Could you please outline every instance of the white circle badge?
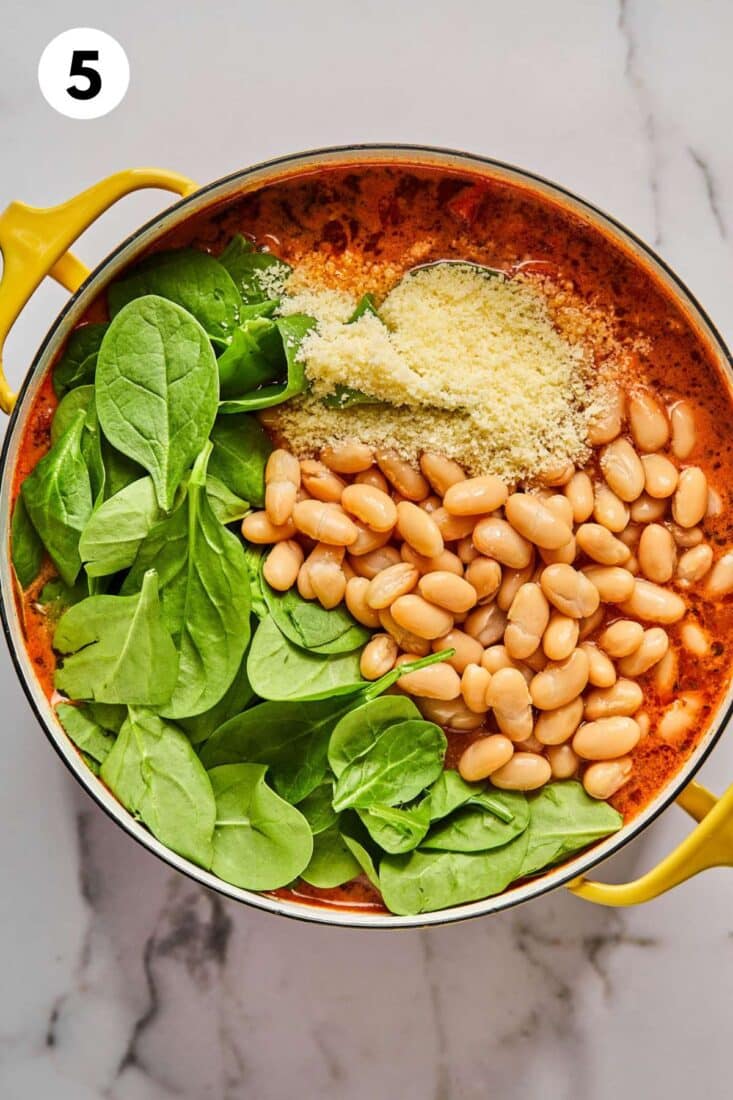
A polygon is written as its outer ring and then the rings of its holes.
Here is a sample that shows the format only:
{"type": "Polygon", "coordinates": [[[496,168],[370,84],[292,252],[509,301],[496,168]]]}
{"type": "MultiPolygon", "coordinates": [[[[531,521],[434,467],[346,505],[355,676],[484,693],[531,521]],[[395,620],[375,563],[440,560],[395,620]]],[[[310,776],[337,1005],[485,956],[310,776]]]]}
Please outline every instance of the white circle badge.
{"type": "Polygon", "coordinates": [[[126,94],[130,75],[128,59],[122,46],[107,33],[93,28],[74,28],[61,33],[45,47],[38,68],[38,80],[44,99],[58,112],[73,119],[90,119],[104,116],[117,107],[126,94]]]}

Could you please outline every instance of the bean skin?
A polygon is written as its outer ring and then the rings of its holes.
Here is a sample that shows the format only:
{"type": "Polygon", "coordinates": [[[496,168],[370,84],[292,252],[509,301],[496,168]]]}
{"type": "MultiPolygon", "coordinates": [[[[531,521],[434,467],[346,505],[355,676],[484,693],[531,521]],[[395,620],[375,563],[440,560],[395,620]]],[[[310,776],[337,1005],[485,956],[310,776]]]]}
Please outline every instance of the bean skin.
{"type": "Polygon", "coordinates": [[[478,640],[484,647],[492,645],[503,637],[506,628],[507,620],[506,614],[494,604],[480,606],[471,611],[463,624],[466,633],[478,640]]]}
{"type": "Polygon", "coordinates": [[[355,525],[337,504],[326,503],[314,500],[307,500],[296,503],[293,509],[293,520],[296,528],[304,534],[314,539],[334,545],[349,546],[356,542],[359,532],[355,525]]]}
{"type": "Polygon", "coordinates": [[[645,631],[641,644],[636,651],[618,662],[618,670],[623,677],[637,677],[642,675],[663,658],[669,648],[669,638],[665,630],[660,627],[654,627],[645,631]]]}
{"type": "Polygon", "coordinates": [[[530,656],[538,647],[549,620],[550,610],[548,602],[540,586],[535,583],[526,583],[520,587],[508,611],[508,625],[505,632],[505,644],[512,658],[522,659],[530,656]]]}
{"type": "Polygon", "coordinates": [[[583,572],[588,581],[595,587],[601,600],[605,603],[620,603],[630,598],[634,590],[635,584],[634,576],[627,569],[614,566],[599,566],[585,567],[583,572]]]}
{"type": "Polygon", "coordinates": [[[488,708],[486,696],[491,677],[490,673],[478,664],[470,663],[463,671],[461,679],[461,691],[467,707],[474,713],[485,714],[488,708]]]}
{"type": "Polygon", "coordinates": [[[678,459],[683,460],[689,457],[695,446],[697,433],[694,413],[689,403],[683,400],[675,403],[671,411],[672,443],[672,451],[678,459]]]}
{"type": "Polygon", "coordinates": [[[350,558],[351,567],[356,575],[370,580],[386,569],[401,562],[401,558],[395,547],[390,545],[384,545],[364,554],[350,558]]]}
{"type": "Polygon", "coordinates": [[[419,460],[422,473],[439,496],[443,497],[452,486],[466,479],[465,473],[459,464],[443,455],[435,452],[423,452],[419,460]]]}
{"type": "Polygon", "coordinates": [[[484,715],[475,714],[467,708],[461,696],[451,700],[444,700],[432,699],[417,696],[414,700],[424,718],[440,725],[445,728],[462,732],[472,731],[481,726],[484,720],[484,715]]]}
{"type": "Polygon", "coordinates": [[[429,558],[417,553],[409,544],[403,543],[400,549],[400,555],[403,560],[415,566],[421,575],[436,571],[447,571],[459,576],[463,576],[463,566],[458,556],[451,551],[444,550],[434,558],[429,558]]]}
{"type": "Polygon", "coordinates": [[[493,710],[495,719],[501,731],[513,741],[524,740],[531,735],[533,726],[531,699],[527,684],[521,672],[515,668],[501,668],[491,676],[486,695],[487,705],[493,710]]]}
{"type": "Polygon", "coordinates": [[[664,741],[673,745],[679,745],[692,727],[697,721],[702,705],[702,699],[698,693],[686,692],[668,706],[657,724],[656,733],[664,741]]]}
{"type": "Polygon", "coordinates": [[[588,441],[593,446],[597,446],[611,442],[618,437],[621,431],[625,408],[625,396],[619,387],[613,387],[606,395],[603,411],[596,413],[590,421],[588,428],[588,441]]]}
{"type": "Polygon", "coordinates": [[[714,598],[720,598],[733,592],[733,552],[729,551],[722,555],[712,568],[706,587],[707,594],[714,598]]]}
{"type": "Polygon", "coordinates": [[[633,718],[622,716],[615,716],[595,720],[581,725],[573,738],[572,746],[577,755],[586,760],[595,761],[611,760],[624,756],[634,748],[640,739],[640,728],[633,718]]]}
{"type": "Polygon", "coordinates": [[[558,563],[546,567],[541,574],[540,583],[543,591],[550,603],[562,613],[574,618],[586,618],[594,613],[599,606],[600,598],[597,589],[583,573],[576,570],[569,564],[558,563]]]}
{"type": "Polygon", "coordinates": [[[594,507],[594,499],[593,486],[590,478],[586,472],[578,471],[564,488],[564,492],[572,507],[574,522],[579,523],[585,522],[592,515],[594,507]]]}
{"type": "Polygon", "coordinates": [[[532,701],[537,708],[543,710],[553,710],[570,702],[582,693],[588,681],[589,671],[588,655],[578,647],[564,662],[551,662],[545,669],[534,676],[530,686],[532,701]]]}
{"type": "Polygon", "coordinates": [[[479,521],[473,530],[473,543],[480,553],[497,561],[503,565],[517,569],[525,568],[531,561],[533,552],[532,544],[524,538],[506,521],[495,517],[488,517],[479,521]]]}
{"type": "Polygon", "coordinates": [[[638,560],[642,572],[647,579],[659,584],[664,584],[670,580],[674,574],[676,562],[676,548],[673,537],[666,527],[659,524],[650,524],[643,529],[638,549],[638,560]]]}
{"type": "Polygon", "coordinates": [[[584,707],[584,715],[586,719],[591,721],[601,718],[619,716],[631,717],[639,710],[643,701],[643,693],[636,681],[627,679],[619,679],[613,685],[603,689],[598,689],[588,693],[585,698],[584,707]]]}
{"type": "Polygon", "coordinates": [[[629,779],[633,770],[631,757],[625,756],[615,760],[603,761],[591,764],[584,772],[582,782],[587,794],[591,797],[600,800],[606,800],[612,797],[629,779]]]}
{"type": "Polygon", "coordinates": [[[499,789],[525,791],[538,789],[548,782],[552,774],[549,762],[543,757],[532,753],[518,752],[504,765],[491,775],[491,783],[499,789]]]}
{"type": "Polygon", "coordinates": [[[377,574],[370,582],[366,597],[368,606],[376,611],[389,607],[400,597],[406,595],[416,586],[418,579],[418,573],[415,567],[403,562],[399,562],[386,568],[377,574]]]}
{"type": "Polygon", "coordinates": [[[464,578],[474,587],[479,603],[489,600],[497,593],[502,581],[502,570],[498,562],[480,555],[468,564],[464,578]]]}
{"type": "Polygon", "coordinates": [[[678,484],[679,472],[672,462],[663,455],[652,454],[650,455],[643,455],[641,459],[645,475],[645,492],[651,498],[660,500],[669,498],[674,492],[678,484]]]}
{"type": "Polygon", "coordinates": [[[555,709],[543,711],[536,720],[534,732],[536,737],[543,745],[557,745],[568,741],[575,733],[583,717],[583,699],[579,696],[569,702],[555,709]]]}
{"type": "Polygon", "coordinates": [[[296,532],[295,524],[289,519],[281,525],[274,525],[265,511],[249,512],[242,521],[241,528],[242,534],[246,541],[260,545],[273,544],[277,542],[292,539],[296,532]]]}
{"type": "Polygon", "coordinates": [[[677,578],[681,585],[687,587],[705,577],[711,568],[713,560],[713,551],[709,545],[702,544],[686,551],[680,556],[677,567],[677,578]]]}
{"type": "Polygon", "coordinates": [[[587,555],[600,564],[611,566],[624,564],[632,556],[629,548],[606,528],[598,524],[587,523],[580,526],[576,532],[577,544],[587,555]]]}
{"type": "Polygon", "coordinates": [[[404,498],[416,502],[421,501],[430,494],[430,487],[427,481],[415,468],[392,452],[381,450],[376,455],[377,462],[382,472],[387,479],[404,498]]]}
{"type": "MultiPolygon", "coordinates": [[[[461,681],[456,671],[445,662],[402,675],[398,681],[398,686],[407,693],[433,699],[450,700],[458,698],[461,688],[461,681]]],[[[416,659],[418,655],[413,653],[406,653],[396,661],[398,666],[416,659]]]]}
{"type": "Polygon", "coordinates": [[[286,591],[296,583],[297,577],[304,558],[303,550],[298,543],[293,540],[287,540],[276,543],[268,555],[263,566],[263,575],[270,586],[278,591],[286,591]]]}
{"type": "Polygon", "coordinates": [[[708,498],[708,491],[707,480],[704,473],[699,467],[692,466],[686,468],[680,473],[678,485],[672,501],[672,512],[675,522],[682,527],[687,528],[695,527],[705,516],[708,498]]]}
{"type": "Polygon", "coordinates": [[[532,580],[535,569],[534,557],[524,569],[504,569],[500,586],[496,596],[496,604],[504,611],[508,611],[512,604],[517,593],[522,586],[532,580]]]}
{"type": "Polygon", "coordinates": [[[353,525],[356,531],[356,539],[349,546],[349,552],[353,559],[372,552],[387,545],[391,537],[392,531],[377,532],[369,528],[357,520],[352,520],[353,525]]]}
{"type": "Polygon", "coordinates": [[[526,493],[514,493],[506,500],[505,513],[510,524],[523,538],[539,547],[554,550],[566,545],[572,537],[572,529],[550,509],[546,507],[538,496],[526,493]]]}
{"type": "Polygon", "coordinates": [[[421,657],[427,656],[431,649],[430,642],[426,639],[419,637],[401,626],[395,621],[388,608],[378,611],[379,622],[382,628],[394,638],[401,650],[421,657]]]}
{"type": "Polygon", "coordinates": [[[453,616],[447,611],[432,604],[419,595],[409,594],[399,596],[391,605],[390,610],[394,619],[399,625],[420,637],[430,640],[440,637],[453,628],[454,623],[453,616]]]}
{"type": "Polygon", "coordinates": [[[416,552],[428,558],[433,558],[441,554],[444,549],[443,536],[433,518],[420,507],[409,501],[403,501],[398,504],[396,510],[397,529],[402,538],[413,547],[416,552]]]}
{"type": "Polygon", "coordinates": [[[629,506],[623,501],[606,484],[600,484],[595,488],[593,515],[596,522],[610,531],[617,534],[625,529],[629,521],[630,515],[629,506]]]}
{"type": "Polygon", "coordinates": [[[476,592],[466,580],[446,571],[436,571],[425,575],[418,581],[418,589],[422,597],[454,614],[469,611],[476,603],[476,592]]]}
{"type": "Polygon", "coordinates": [[[399,652],[397,644],[389,634],[374,634],[363,650],[360,657],[360,670],[363,677],[369,680],[376,680],[393,668],[399,652]]]}
{"type": "Polygon", "coordinates": [[[503,505],[507,499],[508,491],[506,485],[498,478],[491,475],[486,475],[457,481],[446,490],[443,500],[444,507],[451,515],[478,515],[492,512],[503,505]]]}
{"type": "Polygon", "coordinates": [[[665,624],[669,624],[679,621],[685,614],[686,606],[683,600],[676,594],[649,581],[636,579],[631,597],[618,605],[623,613],[643,620],[665,624]]]}
{"type": "Polygon", "coordinates": [[[560,780],[573,778],[577,773],[580,761],[577,755],[569,744],[547,746],[546,755],[551,768],[553,779],[560,780]]]}
{"type": "Polygon", "coordinates": [[[628,503],[637,499],[643,491],[645,482],[644,468],[636,451],[625,439],[616,439],[605,447],[601,455],[600,464],[606,481],[617,496],[628,503]]]}
{"type": "Polygon", "coordinates": [[[487,778],[510,760],[515,752],[512,742],[504,736],[499,734],[481,738],[477,740],[464,751],[459,760],[458,769],[462,778],[468,782],[476,782],[487,778]]]}
{"type": "Polygon", "coordinates": [[[611,658],[618,659],[629,655],[638,649],[643,639],[644,629],[641,624],[633,620],[617,620],[608,627],[599,637],[598,644],[611,658]]]}
{"type": "Polygon", "coordinates": [[[367,597],[370,582],[365,578],[358,576],[348,580],[345,592],[345,600],[348,610],[358,622],[372,629],[376,629],[380,624],[378,613],[368,606],[367,597]]]}
{"type": "Polygon", "coordinates": [[[342,492],[341,503],[343,508],[373,530],[380,532],[391,531],[397,521],[397,508],[389,495],[370,485],[354,484],[346,487],[342,492]]]}
{"type": "Polygon", "coordinates": [[[636,445],[641,451],[652,452],[662,449],[669,440],[670,432],[670,427],[664,410],[651,394],[640,392],[631,396],[629,402],[629,422],[632,436],[636,445]]]}
{"type": "Polygon", "coordinates": [[[542,647],[547,658],[554,661],[564,661],[576,647],[578,643],[579,633],[579,621],[575,618],[565,615],[555,609],[551,615],[542,639],[542,647]]]}
{"type": "Polygon", "coordinates": [[[469,664],[481,664],[484,653],[484,649],[478,641],[459,629],[453,629],[439,639],[434,640],[432,644],[433,653],[449,649],[455,649],[455,654],[446,661],[461,675],[469,664]]]}
{"type": "Polygon", "coordinates": [[[325,447],[321,450],[320,457],[322,462],[333,471],[350,475],[366,471],[372,467],[374,460],[374,456],[371,448],[364,444],[343,444],[335,447],[325,447]]]}
{"type": "Polygon", "coordinates": [[[301,462],[301,472],[303,486],[313,499],[335,503],[340,502],[343,491],[346,486],[346,482],[323,464],[319,461],[306,459],[301,462]]]}
{"type": "Polygon", "coordinates": [[[595,687],[606,688],[614,684],[616,680],[616,672],[614,664],[598,646],[591,642],[583,641],[580,648],[585,652],[588,659],[588,682],[595,687]]]}

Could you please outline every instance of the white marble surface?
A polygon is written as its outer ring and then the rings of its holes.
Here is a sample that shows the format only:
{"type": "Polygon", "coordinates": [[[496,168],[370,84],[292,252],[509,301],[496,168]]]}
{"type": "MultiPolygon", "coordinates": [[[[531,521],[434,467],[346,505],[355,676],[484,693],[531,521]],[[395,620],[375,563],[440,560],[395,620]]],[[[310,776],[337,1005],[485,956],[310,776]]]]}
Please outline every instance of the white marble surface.
{"type": "MultiPolygon", "coordinates": [[[[652,1097],[727,1097],[733,967],[733,873],[712,871],[643,909],[624,912],[597,909],[561,893],[495,918],[427,932],[367,933],[306,926],[239,908],[177,876],[129,841],[74,784],[46,743],[1,652],[2,739],[0,861],[0,1096],[5,1100],[166,1100],[278,1100],[289,1095],[366,1100],[382,1095],[439,1100],[652,1097]]],[[[729,136],[733,89],[729,58],[733,11],[726,0],[554,0],[459,0],[234,2],[34,3],[4,0],[0,47],[0,206],[15,197],[39,204],[58,201],[115,168],[150,163],[180,169],[203,182],[266,156],[325,143],[393,139],[461,147],[532,168],[593,199],[656,244],[707,306],[729,340],[733,337],[733,147],[729,136]],[[52,114],[38,92],[34,72],[42,48],[55,33],[74,25],[99,26],[120,38],[131,60],[132,80],[127,100],[112,117],[76,123],[52,114]]],[[[639,873],[678,841],[689,826],[674,808],[603,873],[619,878],[639,873]]],[[[9,342],[6,361],[17,380],[64,295],[50,286],[37,295],[9,342]]],[[[92,261],[162,203],[158,195],[129,198],[86,236],[78,253],[92,261]]],[[[733,742],[722,743],[702,775],[718,791],[733,778],[733,742]]]]}

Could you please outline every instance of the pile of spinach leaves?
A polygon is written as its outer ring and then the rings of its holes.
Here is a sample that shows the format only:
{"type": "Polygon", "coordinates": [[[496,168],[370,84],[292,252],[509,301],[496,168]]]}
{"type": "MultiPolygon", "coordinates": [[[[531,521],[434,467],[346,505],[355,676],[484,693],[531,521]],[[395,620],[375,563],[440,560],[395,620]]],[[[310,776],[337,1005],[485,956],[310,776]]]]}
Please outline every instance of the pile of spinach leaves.
{"type": "MultiPolygon", "coordinates": [[[[90,324],[74,332],[52,378],[59,401],[52,425],[50,449],[21,486],[12,522],[12,558],[20,587],[32,586],[48,557],[56,573],[34,597],[54,627],[57,690],[69,700],[56,706],[59,720],[86,762],[126,808],[166,846],[231,883],[253,890],[273,890],[301,879],[318,888],[333,888],[364,874],[394,913],[418,913],[490,895],[618,828],[621,820],[607,805],[589,800],[578,783],[555,783],[532,798],[464,782],[456,771],[445,771],[446,735],[406,697],[387,693],[403,673],[451,655],[433,654],[369,683],[360,675],[359,654],[370,634],[341,607],[329,611],[291,591],[278,594],[263,579],[264,551],[243,542],[238,522],[264,499],[264,468],[273,445],[254,414],[304,391],[306,382],[297,348],[315,321],[306,315],[277,316],[278,296],[289,268],[237,236],[219,258],[190,249],[154,254],[109,288],[109,324],[90,324]]],[[[352,391],[335,395],[338,405],[370,399],[352,391]]],[[[375,308],[366,297],[353,318],[375,308]]]]}

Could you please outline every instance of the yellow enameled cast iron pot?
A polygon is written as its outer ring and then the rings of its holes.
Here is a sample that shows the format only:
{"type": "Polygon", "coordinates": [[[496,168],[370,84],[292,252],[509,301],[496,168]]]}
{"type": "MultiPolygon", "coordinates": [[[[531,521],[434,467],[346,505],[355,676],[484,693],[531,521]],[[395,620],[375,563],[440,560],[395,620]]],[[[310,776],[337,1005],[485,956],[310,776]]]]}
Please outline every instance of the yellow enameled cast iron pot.
{"type": "Polygon", "coordinates": [[[623,227],[582,200],[547,181],[494,161],[453,152],[412,146],[351,146],[301,154],[258,165],[201,188],[175,173],[150,169],[128,170],[112,176],[58,207],[39,209],[13,202],[0,216],[0,248],[4,262],[0,293],[0,409],[12,415],[3,449],[0,494],[0,591],[3,623],[12,657],[26,694],[52,745],[78,780],[106,812],[135,839],[167,863],[220,893],[264,910],[320,923],[364,927],[400,927],[444,923],[499,911],[563,885],[584,899],[611,906],[631,905],[651,899],[702,870],[717,865],[733,866],[733,785],[719,800],[691,779],[721,735],[733,710],[733,688],[728,690],[699,745],[672,782],[626,827],[589,851],[531,881],[518,885],[495,897],[414,918],[316,907],[264,896],[229,885],[164,847],[114,799],[87,767],[65,735],[35,677],[27,655],[15,602],[9,548],[12,474],[22,436],[39,384],[76,323],[107,285],[163,235],[195,215],[239,199],[245,193],[289,175],[323,166],[383,163],[436,165],[505,180],[528,189],[600,228],[609,239],[655,277],[683,309],[710,348],[723,376],[733,385],[732,359],[717,331],[684,285],[653,252],[623,227]],[[645,828],[674,800],[699,823],[684,842],[654,869],[630,884],[610,885],[588,881],[582,876],[645,828]],[[182,197],[116,248],[91,274],[68,249],[90,224],[121,197],[142,188],[162,188],[182,197]],[[2,346],[8,331],[43,278],[49,275],[72,293],[72,297],[52,325],[40,347],[19,394],[12,393],[2,371],[2,346]]]}

